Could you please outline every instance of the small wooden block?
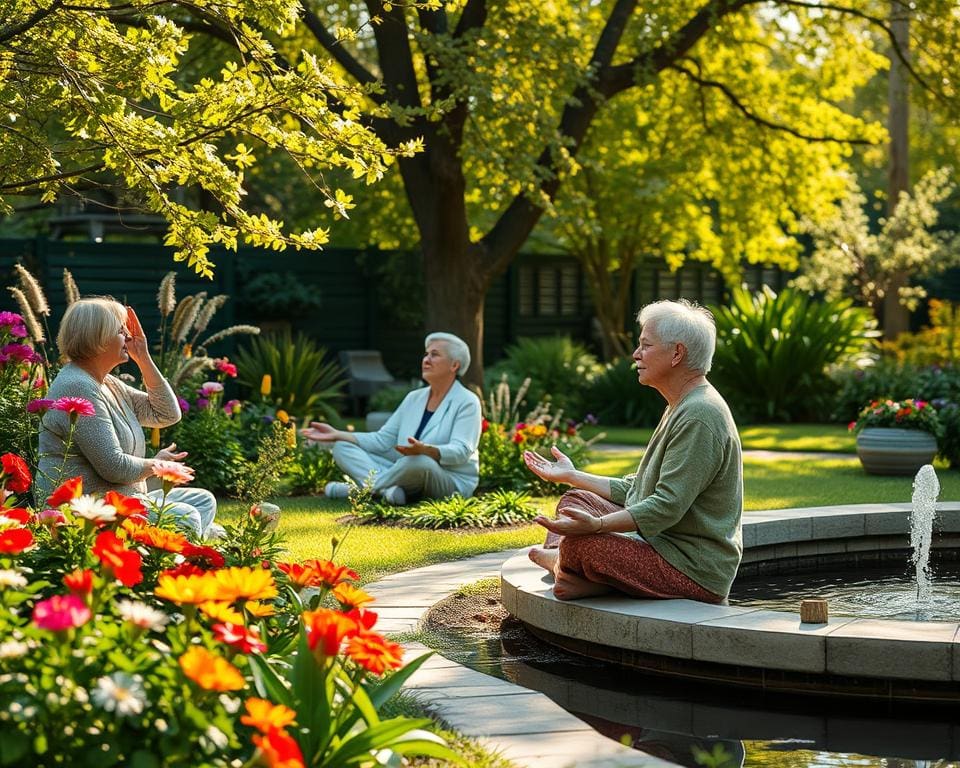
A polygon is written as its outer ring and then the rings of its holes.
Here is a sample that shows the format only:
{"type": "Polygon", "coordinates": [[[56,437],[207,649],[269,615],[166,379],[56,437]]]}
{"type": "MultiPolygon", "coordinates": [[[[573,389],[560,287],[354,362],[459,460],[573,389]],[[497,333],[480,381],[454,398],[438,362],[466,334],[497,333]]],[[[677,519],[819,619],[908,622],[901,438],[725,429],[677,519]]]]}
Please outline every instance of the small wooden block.
{"type": "Polygon", "coordinates": [[[824,599],[803,599],[800,605],[800,617],[801,623],[820,624],[828,623],[828,602],[824,599]]]}

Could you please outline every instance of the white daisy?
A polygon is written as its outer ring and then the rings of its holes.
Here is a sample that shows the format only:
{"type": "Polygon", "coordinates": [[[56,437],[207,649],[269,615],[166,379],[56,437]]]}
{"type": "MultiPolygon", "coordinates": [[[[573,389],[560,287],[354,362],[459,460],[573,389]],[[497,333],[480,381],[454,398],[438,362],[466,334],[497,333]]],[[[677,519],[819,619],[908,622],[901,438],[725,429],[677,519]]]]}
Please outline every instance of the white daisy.
{"type": "Polygon", "coordinates": [[[74,514],[95,523],[101,522],[105,523],[114,521],[116,517],[116,509],[102,500],[91,495],[83,495],[70,502],[70,506],[74,514]]]}
{"type": "Polygon", "coordinates": [[[4,659],[17,658],[25,655],[30,650],[30,646],[25,642],[11,639],[0,643],[0,659],[4,659]]]}
{"type": "Polygon", "coordinates": [[[109,712],[114,712],[121,717],[140,714],[148,702],[145,691],[142,685],[142,677],[121,672],[116,672],[109,676],[102,677],[97,680],[96,687],[91,693],[91,697],[96,705],[109,712]]]}
{"type": "Polygon", "coordinates": [[[4,569],[0,571],[0,587],[7,588],[21,588],[27,585],[27,580],[25,576],[18,571],[10,569],[4,569]]]}
{"type": "Polygon", "coordinates": [[[117,611],[122,619],[131,623],[138,627],[152,631],[161,631],[169,621],[169,616],[163,612],[141,602],[126,600],[122,600],[117,603],[117,611]]]}

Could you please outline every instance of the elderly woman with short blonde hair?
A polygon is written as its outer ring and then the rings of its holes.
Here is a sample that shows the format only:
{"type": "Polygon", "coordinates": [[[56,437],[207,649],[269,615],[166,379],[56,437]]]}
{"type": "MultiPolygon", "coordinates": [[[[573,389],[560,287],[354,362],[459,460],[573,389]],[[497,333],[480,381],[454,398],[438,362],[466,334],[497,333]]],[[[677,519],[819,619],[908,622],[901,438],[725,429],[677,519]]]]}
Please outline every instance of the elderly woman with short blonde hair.
{"type": "MultiPolygon", "coordinates": [[[[143,428],[171,426],[182,418],[177,397],[152,360],[145,336],[133,308],[125,307],[109,297],[82,298],[69,306],[61,322],[56,343],[66,362],[50,386],[47,398],[78,397],[92,402],[96,415],[77,419],[68,455],[66,451],[71,421],[66,413],[51,409],[42,417],[39,444],[40,459],[37,481],[38,504],[43,502],[58,478],[82,477],[84,493],[102,493],[110,490],[154,500],[159,499],[160,491],[148,492],[146,479],[152,476],[156,461],[180,461],[188,455],[172,444],[148,459],[143,428]],[[110,372],[130,359],[138,366],[146,392],[124,383],[110,372]]],[[[216,511],[216,498],[204,489],[176,488],[165,497],[173,516],[181,526],[197,537],[219,535],[223,530],[212,521],[216,511]]]]}

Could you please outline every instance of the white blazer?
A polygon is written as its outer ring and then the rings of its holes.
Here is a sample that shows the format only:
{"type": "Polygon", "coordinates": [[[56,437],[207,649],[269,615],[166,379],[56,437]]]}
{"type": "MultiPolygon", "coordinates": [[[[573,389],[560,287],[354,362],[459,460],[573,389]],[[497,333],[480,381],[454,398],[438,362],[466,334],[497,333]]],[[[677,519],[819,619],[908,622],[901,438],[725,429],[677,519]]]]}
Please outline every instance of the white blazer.
{"type": "MultiPolygon", "coordinates": [[[[440,450],[440,464],[451,476],[458,492],[465,497],[472,495],[479,482],[479,460],[478,447],[481,430],[481,405],[478,397],[456,380],[427,423],[418,439],[440,450]]],[[[403,457],[394,447],[407,444],[407,437],[414,437],[422,419],[429,396],[429,387],[423,387],[409,393],[381,429],[375,432],[358,433],[354,435],[360,448],[394,462],[403,457]]]]}

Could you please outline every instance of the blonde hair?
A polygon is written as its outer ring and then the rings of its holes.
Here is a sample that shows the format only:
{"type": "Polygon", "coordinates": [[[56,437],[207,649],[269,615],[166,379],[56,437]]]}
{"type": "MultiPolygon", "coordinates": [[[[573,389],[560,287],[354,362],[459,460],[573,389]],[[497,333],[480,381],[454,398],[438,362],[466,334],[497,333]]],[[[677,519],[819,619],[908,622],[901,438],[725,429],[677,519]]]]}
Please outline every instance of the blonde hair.
{"type": "Polygon", "coordinates": [[[61,321],[57,341],[59,352],[68,360],[86,360],[94,357],[106,348],[111,338],[116,336],[119,328],[126,328],[127,315],[125,307],[111,297],[94,297],[77,300],[68,307],[61,321]]]}

